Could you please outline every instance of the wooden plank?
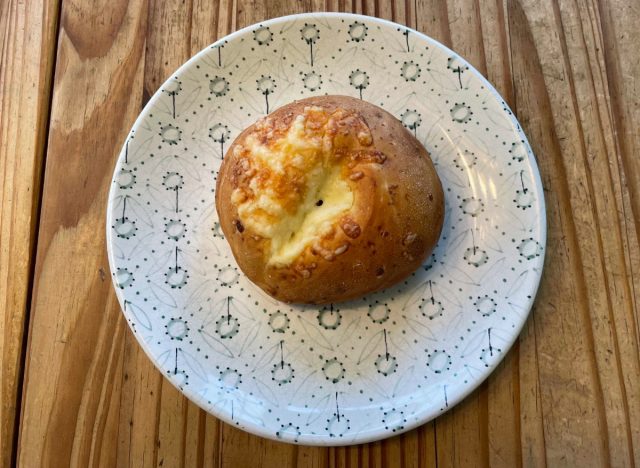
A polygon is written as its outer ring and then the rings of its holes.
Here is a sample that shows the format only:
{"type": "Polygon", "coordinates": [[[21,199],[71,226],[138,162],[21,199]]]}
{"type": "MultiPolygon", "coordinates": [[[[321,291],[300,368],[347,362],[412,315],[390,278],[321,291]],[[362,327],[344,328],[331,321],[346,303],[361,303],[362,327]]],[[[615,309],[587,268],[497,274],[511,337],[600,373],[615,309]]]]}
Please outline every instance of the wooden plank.
{"type": "MultiPolygon", "coordinates": [[[[223,466],[257,466],[277,468],[281,467],[296,466],[299,456],[297,447],[268,440],[247,434],[231,426],[224,424],[222,426],[221,462],[223,466]]],[[[253,2],[238,0],[235,18],[235,24],[238,29],[270,18],[296,13],[306,10],[318,9],[322,6],[317,2],[313,2],[303,5],[296,1],[290,0],[271,2],[253,2]]],[[[323,452],[327,449],[317,448],[306,448],[304,462],[310,466],[319,465],[324,459],[323,452]]]]}
{"type": "MultiPolygon", "coordinates": [[[[221,423],[189,401],[163,378],[139,347],[134,336],[127,329],[125,350],[128,357],[123,376],[127,383],[123,388],[121,397],[123,403],[120,409],[120,437],[118,455],[118,466],[199,466],[210,467],[219,466],[220,458],[219,444],[221,423]]],[[[213,42],[217,37],[228,33],[231,26],[232,1],[223,1],[216,4],[196,0],[192,2],[150,2],[148,14],[148,24],[155,26],[147,28],[143,83],[145,97],[152,95],[163,81],[191,55],[213,42]]]]}
{"type": "MultiPolygon", "coordinates": [[[[223,466],[249,466],[280,467],[293,467],[297,462],[297,448],[293,446],[271,441],[243,433],[237,429],[228,425],[223,425],[223,438],[224,444],[222,448],[223,457],[223,466]]],[[[297,1],[260,2],[258,6],[246,1],[239,1],[236,19],[238,29],[262,21],[271,17],[277,17],[300,12],[300,6],[297,1]]],[[[311,452],[309,462],[313,463],[317,452],[311,452]]]]}
{"type": "MultiPolygon", "coordinates": [[[[519,368],[520,347],[517,342],[513,348],[505,357],[503,361],[488,379],[487,386],[487,430],[489,467],[509,467],[522,465],[521,442],[521,420],[519,368]]],[[[520,339],[526,339],[525,335],[520,339]]]]}
{"type": "MultiPolygon", "coordinates": [[[[160,396],[160,416],[158,421],[159,427],[157,450],[157,466],[180,466],[184,463],[186,454],[186,429],[188,422],[187,418],[188,414],[188,401],[179,391],[179,390],[165,381],[163,381],[160,396]]],[[[199,419],[196,412],[191,412],[191,414],[196,416],[195,424],[197,425],[199,419]]]]}
{"type": "MultiPolygon", "coordinates": [[[[414,430],[411,436],[396,436],[374,444],[367,444],[362,447],[362,456],[358,455],[355,461],[360,463],[355,465],[349,460],[337,466],[364,466],[368,463],[378,463],[384,467],[400,467],[417,466],[422,462],[429,460],[435,461],[437,457],[434,444],[435,436],[435,424],[428,424],[418,430],[414,430]],[[407,446],[413,448],[413,450],[407,450],[407,446]]],[[[422,12],[416,9],[416,4],[407,6],[406,2],[382,2],[376,2],[376,15],[381,18],[394,21],[412,27],[418,27],[417,18],[422,12]]]]}
{"type": "Polygon", "coordinates": [[[623,200],[614,179],[618,177],[616,151],[608,100],[606,96],[607,80],[601,72],[604,66],[602,37],[594,27],[597,22],[597,9],[592,1],[583,1],[575,3],[560,2],[560,12],[574,88],[574,101],[577,112],[578,124],[583,133],[584,158],[596,225],[599,229],[597,241],[599,260],[592,284],[603,284],[604,293],[598,304],[602,309],[593,314],[591,319],[593,331],[601,348],[598,358],[598,371],[606,384],[603,392],[609,432],[610,462],[616,466],[633,466],[633,431],[637,434],[640,427],[640,362],[638,354],[639,343],[634,324],[633,301],[629,282],[630,272],[626,271],[623,250],[623,232],[618,212],[623,200]]]}
{"type": "Polygon", "coordinates": [[[191,43],[191,3],[177,0],[169,1],[149,1],[148,30],[147,28],[144,80],[144,87],[146,95],[152,95],[169,76],[174,71],[190,57],[191,43]]]}
{"type": "MultiPolygon", "coordinates": [[[[456,408],[436,421],[435,428],[437,435],[438,466],[451,467],[462,466],[489,467],[488,412],[488,385],[486,381],[479,389],[468,397],[456,408]]],[[[487,72],[479,7],[478,3],[461,0],[448,0],[446,16],[451,40],[451,47],[474,66],[479,72],[486,76],[487,72]]]]}
{"type": "Polygon", "coordinates": [[[14,442],[17,435],[16,416],[19,407],[25,325],[27,320],[33,266],[35,261],[35,246],[44,154],[56,42],[59,1],[37,1],[29,2],[7,1],[0,5],[0,210],[0,316],[2,323],[0,330],[0,466],[9,466],[15,457],[14,442]]]}
{"type": "Polygon", "coordinates": [[[478,3],[461,0],[451,0],[447,1],[448,11],[447,15],[449,28],[451,36],[451,47],[474,66],[480,73],[486,76],[487,72],[483,35],[482,24],[480,20],[480,7],[478,3]]]}
{"type": "MultiPolygon", "coordinates": [[[[193,23],[198,31],[206,30],[210,35],[213,30],[212,26],[216,13],[213,5],[206,5],[178,0],[150,1],[149,5],[144,74],[144,96],[151,96],[170,75],[191,56],[193,23]],[[197,8],[194,15],[193,7],[197,8]]],[[[205,427],[199,427],[200,417],[198,409],[188,410],[193,405],[179,391],[163,378],[159,377],[159,389],[153,394],[157,411],[142,416],[146,432],[155,427],[155,442],[152,447],[154,466],[185,466],[186,456],[191,456],[191,451],[187,452],[186,427],[195,426],[197,432],[196,441],[201,439],[201,433],[205,427]]],[[[198,42],[205,42],[204,37],[200,36],[194,39],[198,42]]],[[[142,366],[153,366],[147,359],[142,366]]],[[[196,442],[195,451],[199,450],[196,442]]]]}
{"type": "MultiPolygon", "coordinates": [[[[137,454],[155,466],[161,462],[166,466],[191,466],[194,459],[197,466],[242,465],[249,462],[264,466],[293,466],[299,457],[296,447],[269,441],[247,434],[220,422],[208,415],[191,403],[161,377],[139,349],[132,351],[138,356],[128,374],[153,375],[152,390],[147,391],[144,405],[149,410],[138,412],[135,405],[123,411],[121,426],[126,427],[126,419],[138,420],[136,428],[126,431],[133,435],[122,455],[137,454]]],[[[144,94],[149,97],[172,71],[188,58],[187,53],[194,53],[237,27],[263,19],[264,15],[277,16],[288,12],[279,13],[273,4],[268,6],[274,10],[267,14],[266,9],[229,1],[214,5],[196,0],[192,5],[180,2],[151,2],[149,12],[150,24],[158,25],[147,34],[144,86],[144,94]],[[162,53],[176,41],[182,43],[169,54],[162,53]],[[164,33],[168,28],[173,31],[171,35],[164,33]]],[[[322,463],[323,449],[306,448],[302,460],[311,467],[322,463]]],[[[130,391],[137,395],[142,388],[135,386],[124,389],[123,399],[130,399],[130,391]]],[[[136,456],[128,456],[125,463],[135,467],[136,456]]],[[[130,348],[136,348],[135,339],[129,334],[130,348]]],[[[141,382],[143,387],[149,383],[141,382]]]]}
{"type": "Polygon", "coordinates": [[[121,378],[122,382],[120,400],[120,405],[118,409],[119,427],[117,445],[117,466],[149,468],[156,466],[156,454],[158,435],[159,407],[158,403],[161,386],[162,375],[158,372],[141,349],[132,333],[125,329],[126,324],[123,319],[119,325],[125,332],[123,355],[123,364],[121,378]]]}
{"type": "Polygon", "coordinates": [[[487,432],[487,389],[485,384],[480,387],[479,391],[475,391],[450,411],[439,417],[435,422],[436,444],[438,467],[452,468],[460,466],[477,467],[489,467],[489,458],[488,454],[489,444],[487,432]]]}
{"type": "MultiPolygon", "coordinates": [[[[624,258],[620,255],[623,245],[617,206],[620,200],[609,166],[616,159],[614,150],[603,133],[610,125],[607,121],[606,90],[597,72],[600,51],[605,48],[589,25],[590,20],[575,3],[509,2],[512,47],[536,52],[527,61],[514,54],[514,67],[517,110],[533,141],[540,145],[537,149],[548,197],[549,233],[549,259],[541,290],[544,301],[538,301],[535,318],[539,381],[542,394],[542,408],[547,462],[553,466],[558,464],[577,465],[598,463],[629,467],[633,464],[631,421],[638,416],[630,413],[628,386],[623,375],[630,372],[633,380],[638,381],[637,362],[638,342],[633,333],[619,332],[617,324],[634,317],[624,258]]],[[[638,392],[631,388],[634,400],[638,392]]]]}
{"type": "MultiPolygon", "coordinates": [[[[520,394],[519,365],[520,357],[520,343],[517,342],[487,381],[487,429],[489,466],[494,467],[509,467],[522,465],[521,447],[520,394]]],[[[476,53],[476,60],[484,61],[484,74],[505,100],[510,107],[514,108],[513,79],[510,64],[511,51],[509,40],[508,26],[505,20],[505,7],[502,0],[478,3],[483,8],[474,10],[476,25],[473,29],[482,39],[476,53]]],[[[472,41],[477,40],[477,36],[468,38],[472,41]]],[[[526,339],[528,335],[523,335],[519,341],[526,339]]]]}
{"type": "Polygon", "coordinates": [[[535,327],[535,320],[538,309],[534,306],[521,334],[519,347],[520,357],[519,367],[520,425],[521,466],[528,468],[541,468],[546,466],[546,460],[544,434],[542,406],[538,372],[538,366],[535,327]]]}
{"type": "MultiPolygon", "coordinates": [[[[637,156],[640,152],[640,104],[640,88],[638,81],[640,74],[640,50],[638,46],[640,35],[637,26],[640,21],[640,11],[635,0],[614,0],[607,2],[595,2],[593,9],[597,11],[599,21],[595,28],[600,30],[605,47],[602,51],[604,58],[604,66],[601,72],[606,78],[610,100],[610,109],[613,132],[616,137],[619,178],[624,188],[623,224],[627,232],[625,250],[629,270],[634,274],[629,277],[633,294],[635,331],[636,337],[640,336],[640,313],[637,305],[640,301],[640,289],[632,283],[640,271],[640,260],[637,247],[638,241],[638,222],[640,218],[640,161],[637,156]]],[[[636,460],[640,458],[640,442],[635,444],[636,460]]],[[[634,431],[634,441],[640,441],[637,427],[634,431]]],[[[630,327],[629,334],[634,331],[630,327]]]]}
{"type": "Polygon", "coordinates": [[[18,461],[21,466],[87,466],[112,463],[116,448],[118,426],[119,382],[114,373],[119,369],[124,338],[123,320],[109,281],[104,231],[106,200],[115,155],[140,109],[147,5],[140,1],[114,1],[102,6],[98,16],[93,5],[69,0],[62,6],[41,219],[38,242],[18,452],[18,461]]]}
{"type": "Polygon", "coordinates": [[[296,467],[303,468],[324,468],[329,466],[328,455],[329,450],[325,448],[319,447],[299,446],[297,452],[296,467]]]}
{"type": "Polygon", "coordinates": [[[449,25],[448,12],[447,3],[440,0],[416,0],[416,17],[418,30],[426,34],[445,45],[451,47],[452,40],[449,25]]]}
{"type": "MultiPolygon", "coordinates": [[[[593,356],[589,341],[588,322],[585,316],[586,306],[576,283],[582,275],[576,258],[577,242],[574,221],[564,213],[571,213],[566,174],[562,160],[562,152],[554,124],[552,105],[546,87],[539,55],[546,54],[552,59],[548,50],[538,52],[532,30],[533,21],[519,3],[512,1],[507,3],[512,50],[531,50],[528,58],[521,54],[513,54],[514,89],[517,105],[516,112],[528,135],[538,159],[546,192],[548,228],[547,255],[554,260],[546,264],[539,297],[532,320],[535,327],[537,366],[536,372],[540,387],[544,437],[544,459],[540,460],[538,451],[524,451],[528,466],[539,466],[548,462],[550,466],[565,465],[604,464],[606,455],[600,434],[605,431],[603,417],[599,407],[598,386],[594,379],[593,356]]],[[[530,389],[520,388],[524,406],[530,406],[526,400],[531,394],[530,389]]],[[[521,379],[521,384],[535,382],[533,378],[521,379]]]]}
{"type": "MultiPolygon", "coordinates": [[[[383,466],[400,466],[404,467],[415,466],[432,466],[437,462],[436,441],[436,423],[430,423],[405,435],[385,440],[380,443],[380,455],[378,455],[376,445],[370,455],[373,460],[377,460],[383,466]]],[[[419,18],[425,16],[420,8],[424,5],[413,2],[393,2],[389,9],[379,5],[377,15],[417,29],[421,26],[419,18]]]]}
{"type": "MultiPolygon", "coordinates": [[[[616,322],[619,337],[635,337],[636,353],[628,349],[621,353],[621,364],[626,367],[635,355],[637,363],[640,334],[640,290],[634,280],[640,271],[640,253],[638,225],[640,201],[640,162],[637,157],[640,146],[640,129],[637,124],[640,120],[640,88],[637,84],[640,73],[640,50],[637,45],[640,34],[636,26],[640,20],[640,12],[633,1],[600,2],[591,7],[598,22],[593,29],[601,33],[603,43],[607,45],[601,49],[604,61],[600,73],[608,91],[611,132],[615,136],[616,160],[612,166],[615,191],[622,194],[622,201],[617,210],[623,232],[623,249],[627,287],[631,303],[631,311],[616,322]]],[[[637,415],[640,396],[637,379],[633,381],[634,373],[623,373],[630,416],[637,415]]],[[[629,426],[634,461],[636,466],[640,465],[640,422],[637,417],[630,417],[629,426]]]]}
{"type": "MultiPolygon", "coordinates": [[[[479,466],[517,466],[520,461],[518,360],[517,345],[484,385],[479,389],[477,394],[468,398],[462,406],[449,415],[445,415],[436,421],[438,460],[440,465],[456,466],[469,463],[479,466]],[[469,432],[470,417],[475,417],[476,431],[469,432]]],[[[444,8],[422,12],[423,5],[419,3],[417,12],[419,24],[427,18],[425,27],[432,28],[437,36],[468,60],[475,68],[494,82],[507,101],[512,105],[512,79],[509,66],[510,54],[502,3],[480,3],[457,1],[449,1],[444,8]]]]}

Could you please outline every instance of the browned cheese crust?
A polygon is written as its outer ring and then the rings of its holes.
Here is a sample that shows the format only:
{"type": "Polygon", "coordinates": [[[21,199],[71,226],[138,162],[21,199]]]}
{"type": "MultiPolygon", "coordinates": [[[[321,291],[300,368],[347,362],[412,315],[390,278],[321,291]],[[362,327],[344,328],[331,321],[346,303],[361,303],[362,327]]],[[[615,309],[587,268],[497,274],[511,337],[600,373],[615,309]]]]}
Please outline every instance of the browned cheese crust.
{"type": "Polygon", "coordinates": [[[347,96],[323,96],[296,101],[275,111],[242,132],[229,148],[217,178],[216,205],[221,227],[238,264],[247,277],[274,298],[291,303],[326,303],[348,300],[388,287],[404,279],[419,267],[435,246],[441,232],[444,215],[444,198],[441,184],[427,151],[397,119],[377,106],[347,96]],[[260,162],[251,149],[257,142],[264,147],[274,149],[300,115],[304,116],[304,136],[321,143],[321,149],[311,153],[325,170],[336,169],[351,191],[353,199],[350,207],[339,214],[289,263],[270,262],[273,251],[270,238],[252,227],[254,219],[277,223],[279,215],[267,210],[241,214],[240,204],[259,199],[261,189],[268,187],[272,196],[280,200],[279,208],[287,215],[294,215],[306,198],[308,168],[287,165],[278,171],[260,162]]]}

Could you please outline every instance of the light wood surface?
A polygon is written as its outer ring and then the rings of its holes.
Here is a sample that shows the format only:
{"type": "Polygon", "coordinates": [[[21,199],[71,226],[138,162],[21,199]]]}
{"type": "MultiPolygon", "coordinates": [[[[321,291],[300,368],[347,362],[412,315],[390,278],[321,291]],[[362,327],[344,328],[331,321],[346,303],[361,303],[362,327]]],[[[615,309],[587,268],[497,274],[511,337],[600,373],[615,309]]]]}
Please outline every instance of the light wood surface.
{"type": "Polygon", "coordinates": [[[9,466],[17,437],[16,424],[19,406],[25,331],[31,300],[31,292],[41,189],[41,178],[44,168],[44,154],[48,123],[59,6],[57,2],[36,0],[29,2],[7,1],[0,3],[0,317],[2,326],[0,335],[0,466],[9,466]]]}
{"type": "Polygon", "coordinates": [[[1,328],[0,459],[1,466],[104,467],[417,467],[501,466],[551,467],[640,466],[640,317],[638,311],[640,266],[640,6],[636,0],[414,0],[389,2],[369,0],[182,0],[6,1],[0,4],[0,298],[1,328]],[[548,240],[545,270],[535,307],[517,343],[489,379],[463,402],[438,419],[408,433],[380,442],[353,447],[321,448],[288,445],[258,438],[226,425],[191,404],[155,370],[126,326],[113,292],[107,264],[104,229],[107,191],[118,150],[140,109],[168,75],[195,52],[232,30],[272,17],[303,11],[352,11],[392,19],[426,33],[462,54],[495,85],[521,121],[538,159],[547,201],[548,240]]]}

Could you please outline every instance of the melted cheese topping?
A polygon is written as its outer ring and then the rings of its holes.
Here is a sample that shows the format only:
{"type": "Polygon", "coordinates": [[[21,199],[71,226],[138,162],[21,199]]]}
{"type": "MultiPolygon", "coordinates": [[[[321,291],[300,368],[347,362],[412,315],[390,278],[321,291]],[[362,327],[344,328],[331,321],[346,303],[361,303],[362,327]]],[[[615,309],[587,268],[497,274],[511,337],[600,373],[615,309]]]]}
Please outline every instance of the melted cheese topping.
{"type": "Polygon", "coordinates": [[[315,196],[307,196],[304,203],[294,216],[285,218],[285,229],[271,238],[272,252],[270,263],[281,264],[289,264],[309,245],[322,236],[330,234],[333,228],[334,220],[351,208],[353,204],[353,194],[348,184],[340,176],[340,168],[335,168],[319,183],[315,185],[316,190],[309,190],[310,195],[315,191],[315,196]],[[316,200],[323,200],[322,206],[316,206],[316,200]]]}
{"type": "Polygon", "coordinates": [[[357,142],[362,135],[371,142],[367,126],[359,119],[355,124],[353,115],[347,115],[346,125],[344,115],[327,114],[322,108],[310,107],[294,119],[284,133],[275,134],[268,120],[247,137],[244,143],[243,171],[251,176],[245,178],[245,183],[234,190],[231,200],[236,206],[242,224],[256,234],[270,240],[269,264],[285,266],[292,263],[308,246],[313,245],[320,239],[332,236],[338,219],[353,207],[354,196],[345,176],[345,169],[341,159],[334,153],[335,146],[345,146],[337,141],[347,141],[349,134],[354,134],[353,139],[357,142]]]}

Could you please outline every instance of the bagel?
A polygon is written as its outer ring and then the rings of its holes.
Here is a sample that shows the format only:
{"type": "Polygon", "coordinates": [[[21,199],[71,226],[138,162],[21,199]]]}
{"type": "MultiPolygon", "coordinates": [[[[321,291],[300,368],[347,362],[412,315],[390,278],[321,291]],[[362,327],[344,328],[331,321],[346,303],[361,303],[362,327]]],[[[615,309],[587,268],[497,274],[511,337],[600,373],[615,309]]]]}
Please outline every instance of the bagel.
{"type": "Polygon", "coordinates": [[[386,288],[404,279],[419,267],[433,249],[441,233],[444,216],[444,197],[441,183],[427,151],[399,120],[379,107],[361,100],[345,96],[321,96],[296,101],[277,109],[244,130],[229,147],[221,165],[216,184],[216,206],[222,231],[240,268],[250,280],[276,299],[290,303],[324,304],[349,300],[386,288]]]}

